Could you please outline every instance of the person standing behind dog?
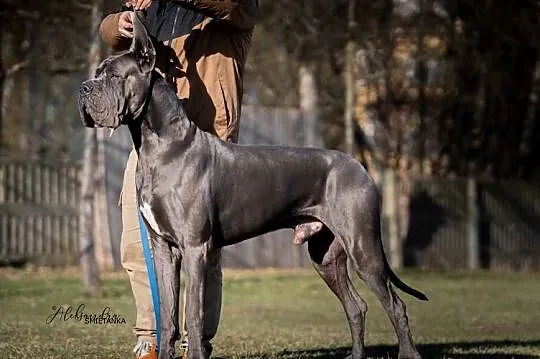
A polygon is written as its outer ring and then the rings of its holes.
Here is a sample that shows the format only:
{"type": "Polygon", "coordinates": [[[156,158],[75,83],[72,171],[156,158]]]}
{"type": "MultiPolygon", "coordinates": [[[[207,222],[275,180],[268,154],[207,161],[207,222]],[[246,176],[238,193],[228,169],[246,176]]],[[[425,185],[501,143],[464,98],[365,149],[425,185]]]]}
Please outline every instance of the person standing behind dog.
{"type": "MultiPolygon", "coordinates": [[[[201,129],[217,136],[224,141],[237,142],[243,89],[243,77],[245,61],[259,9],[258,0],[130,0],[121,11],[107,16],[100,25],[100,36],[115,52],[130,48],[132,32],[132,10],[146,10],[146,27],[151,35],[164,46],[156,46],[157,56],[156,69],[173,85],[189,119],[201,129]]],[[[121,199],[123,230],[121,240],[121,262],[128,274],[135,301],[137,312],[135,331],[137,342],[134,350],[136,359],[157,359],[155,321],[148,277],[141,245],[136,199],[135,174],[137,156],[134,150],[130,153],[125,169],[121,199]]],[[[221,311],[222,274],[219,256],[212,259],[211,271],[207,274],[207,296],[209,300],[205,306],[204,342],[211,349],[210,340],[215,336],[221,311]]],[[[183,328],[183,344],[187,343],[184,319],[183,328]]]]}

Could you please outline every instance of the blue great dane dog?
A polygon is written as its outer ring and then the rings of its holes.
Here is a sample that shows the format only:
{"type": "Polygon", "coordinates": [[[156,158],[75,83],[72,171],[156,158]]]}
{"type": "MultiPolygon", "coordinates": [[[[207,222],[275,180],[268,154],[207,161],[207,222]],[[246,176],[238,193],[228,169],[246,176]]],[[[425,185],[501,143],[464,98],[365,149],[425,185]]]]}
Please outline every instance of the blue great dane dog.
{"type": "Polygon", "coordinates": [[[399,341],[399,358],[420,359],[411,336],[405,306],[394,290],[393,285],[416,298],[427,300],[425,295],[403,283],[390,269],[382,247],[380,225],[380,200],[377,188],[363,166],[352,157],[340,152],[320,149],[271,146],[243,146],[224,142],[198,129],[186,116],[173,88],[154,70],[156,52],[143,24],[136,15],[134,22],[134,37],[130,51],[105,59],[97,70],[95,78],[84,82],[80,87],[79,108],[85,126],[115,128],[125,124],[129,127],[138,156],[136,182],[139,205],[152,239],[161,306],[160,317],[160,359],[174,358],[174,343],[178,335],[178,297],[180,278],[180,264],[184,265],[187,275],[187,324],[189,345],[188,358],[208,358],[212,349],[203,344],[203,319],[205,296],[205,274],[212,257],[221,248],[273,230],[288,228],[294,229],[294,243],[301,244],[307,241],[310,258],[316,270],[343,305],[352,335],[352,359],[365,358],[364,341],[366,304],[355,290],[348,274],[347,261],[379,299],[393,324],[399,341]]]}

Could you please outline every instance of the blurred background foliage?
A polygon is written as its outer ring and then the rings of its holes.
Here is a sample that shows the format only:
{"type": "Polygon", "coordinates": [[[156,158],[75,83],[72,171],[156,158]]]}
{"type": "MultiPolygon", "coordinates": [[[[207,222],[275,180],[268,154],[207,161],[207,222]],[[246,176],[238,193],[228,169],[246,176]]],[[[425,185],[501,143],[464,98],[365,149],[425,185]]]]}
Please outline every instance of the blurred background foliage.
{"type": "MultiPolygon", "coordinates": [[[[383,226],[392,265],[399,267],[402,261],[413,265],[449,268],[467,267],[465,252],[474,260],[468,266],[527,268],[539,268],[540,164],[540,91],[539,30],[540,0],[261,0],[261,19],[255,29],[244,80],[244,128],[239,135],[249,142],[267,138],[276,143],[319,146],[322,134],[324,146],[349,152],[362,161],[380,187],[383,197],[383,226]]],[[[1,248],[11,256],[23,250],[26,231],[35,231],[30,209],[40,208],[43,219],[64,212],[51,197],[37,195],[54,190],[54,177],[65,182],[68,194],[78,190],[80,180],[94,181],[95,188],[88,187],[89,199],[95,192],[94,222],[104,228],[94,228],[98,261],[109,264],[120,239],[112,225],[120,222],[116,202],[129,142],[121,143],[119,135],[105,143],[103,133],[92,134],[97,150],[88,145],[77,111],[77,89],[96,63],[95,49],[101,47],[93,26],[108,13],[118,10],[123,1],[85,0],[0,0],[0,205],[1,248]],[[79,176],[85,142],[96,167],[79,176]],[[67,162],[73,175],[64,175],[67,162]],[[51,168],[40,167],[42,163],[53,164],[51,168]]],[[[78,196],[69,206],[66,235],[77,244],[78,196]]],[[[42,243],[57,242],[53,225],[42,243]]],[[[110,51],[101,45],[102,58],[110,51]]],[[[277,246],[275,258],[280,258],[281,247],[277,246]]]]}
{"type": "MultiPolygon", "coordinates": [[[[356,50],[354,71],[355,89],[355,143],[358,156],[375,172],[380,167],[391,167],[407,173],[439,176],[462,175],[503,178],[539,178],[538,166],[540,125],[538,118],[539,69],[538,64],[538,1],[443,0],[390,0],[356,1],[353,28],[349,26],[348,0],[261,0],[261,21],[256,28],[247,68],[245,101],[277,107],[299,107],[299,68],[309,69],[316,80],[319,113],[328,147],[343,148],[345,49],[348,41],[354,42],[356,50]]],[[[35,158],[76,159],[81,157],[82,131],[77,118],[75,90],[85,75],[90,34],[91,2],[80,0],[38,2],[27,0],[1,0],[1,113],[2,152],[35,158]]],[[[105,13],[113,11],[121,2],[106,2],[105,13]]]]}

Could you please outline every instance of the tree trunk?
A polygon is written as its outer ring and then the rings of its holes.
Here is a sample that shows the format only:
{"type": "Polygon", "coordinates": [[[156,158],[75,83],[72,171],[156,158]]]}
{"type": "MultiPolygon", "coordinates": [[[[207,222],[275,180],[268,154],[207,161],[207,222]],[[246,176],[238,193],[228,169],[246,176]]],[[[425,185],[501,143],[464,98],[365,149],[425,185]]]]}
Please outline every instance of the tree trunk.
{"type": "Polygon", "coordinates": [[[427,165],[430,161],[429,157],[433,155],[428,156],[427,145],[428,129],[430,129],[427,116],[427,109],[426,88],[428,75],[426,65],[426,52],[424,47],[424,43],[426,32],[425,22],[426,12],[426,7],[425,0],[420,0],[418,3],[420,7],[420,17],[417,32],[416,74],[417,82],[418,80],[417,88],[418,92],[417,109],[419,121],[419,143],[416,162],[413,167],[415,174],[431,175],[431,165],[427,165]]]}
{"type": "Polygon", "coordinates": [[[345,71],[344,75],[345,87],[345,114],[344,118],[345,128],[345,149],[347,153],[353,155],[354,153],[354,116],[355,76],[355,50],[356,48],[354,38],[355,16],[354,17],[356,0],[349,0],[348,17],[348,39],[345,51],[345,71]]]}
{"type": "MultiPolygon", "coordinates": [[[[106,137],[107,133],[105,129],[99,129],[97,132],[97,158],[96,162],[97,166],[95,173],[94,220],[94,232],[96,240],[96,254],[98,265],[101,270],[109,270],[114,268],[114,263],[112,245],[112,239],[110,231],[109,211],[107,195],[108,193],[107,189],[106,152],[106,137]]],[[[95,45],[97,46],[94,59],[94,65],[98,66],[101,55],[101,42],[97,33],[92,35],[96,41],[95,45]]],[[[97,0],[101,10],[98,16],[93,18],[93,22],[97,21],[92,27],[97,30],[105,5],[104,0],[97,0]]],[[[93,76],[93,73],[89,75],[93,76]]]]}
{"type": "Polygon", "coordinates": [[[308,65],[301,65],[299,69],[299,86],[300,108],[305,127],[304,132],[304,145],[310,147],[322,147],[321,134],[320,117],[318,103],[318,92],[313,67],[308,65]]]}
{"type": "MultiPolygon", "coordinates": [[[[81,193],[79,217],[80,262],[85,290],[89,295],[98,295],[101,291],[101,285],[99,275],[99,271],[96,260],[93,228],[94,222],[94,168],[96,160],[96,151],[97,147],[96,134],[96,130],[92,129],[86,129],[85,136],[83,163],[83,168],[81,182],[81,193]]],[[[101,42],[98,33],[98,28],[102,14],[103,4],[104,0],[96,0],[93,2],[91,28],[91,39],[88,57],[88,77],[94,77],[95,70],[99,64],[101,48],[101,42]]]]}
{"type": "Polygon", "coordinates": [[[101,271],[113,269],[114,265],[113,261],[112,246],[109,221],[109,214],[107,196],[106,171],[106,158],[105,154],[106,138],[106,129],[98,129],[96,132],[97,139],[96,166],[95,174],[94,205],[93,209],[94,217],[94,229],[96,248],[96,256],[98,265],[101,271]]]}
{"type": "Polygon", "coordinates": [[[101,286],[98,268],[95,255],[94,234],[93,228],[94,218],[93,214],[94,202],[93,190],[94,184],[94,168],[96,144],[96,131],[93,129],[85,129],[83,167],[81,182],[81,195],[79,213],[79,230],[80,252],[80,262],[85,292],[90,295],[97,295],[101,290],[101,286]]]}
{"type": "Polygon", "coordinates": [[[533,85],[529,97],[529,103],[526,122],[525,126],[526,130],[523,135],[521,147],[524,153],[524,168],[523,177],[526,179],[531,180],[535,173],[536,172],[539,179],[540,169],[536,166],[537,160],[540,156],[540,141],[537,140],[540,134],[540,60],[537,60],[534,74],[533,85]]]}
{"type": "MultiPolygon", "coordinates": [[[[0,52],[0,155],[3,151],[4,144],[3,139],[3,125],[4,105],[4,89],[5,75],[5,71],[2,59],[2,55],[0,52]]],[[[1,42],[1,28],[0,30],[0,44],[1,42]]]]}
{"type": "Polygon", "coordinates": [[[3,135],[4,101],[4,86],[6,78],[6,69],[4,68],[3,55],[4,44],[3,41],[3,26],[4,20],[2,15],[0,15],[0,153],[2,155],[4,146],[3,135]]]}
{"type": "Polygon", "coordinates": [[[403,265],[403,243],[402,239],[399,235],[399,216],[397,202],[397,187],[395,170],[391,168],[387,168],[383,173],[382,186],[383,198],[383,214],[386,220],[385,220],[388,245],[389,262],[393,269],[400,269],[403,265]]]}

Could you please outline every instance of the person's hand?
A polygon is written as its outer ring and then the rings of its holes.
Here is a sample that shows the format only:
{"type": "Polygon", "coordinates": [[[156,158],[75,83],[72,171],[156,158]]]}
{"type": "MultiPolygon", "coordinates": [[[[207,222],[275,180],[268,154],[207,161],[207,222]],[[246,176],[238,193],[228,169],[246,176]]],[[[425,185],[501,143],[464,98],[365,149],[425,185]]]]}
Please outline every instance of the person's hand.
{"type": "Polygon", "coordinates": [[[133,12],[129,11],[125,11],[120,14],[118,25],[118,30],[121,36],[128,38],[132,38],[133,36],[133,12]]]}
{"type": "Polygon", "coordinates": [[[130,0],[130,2],[133,7],[133,9],[134,11],[143,10],[147,9],[150,5],[152,0],[130,0]]]}

